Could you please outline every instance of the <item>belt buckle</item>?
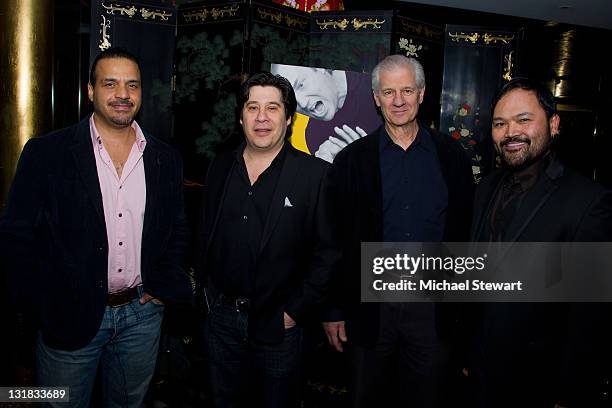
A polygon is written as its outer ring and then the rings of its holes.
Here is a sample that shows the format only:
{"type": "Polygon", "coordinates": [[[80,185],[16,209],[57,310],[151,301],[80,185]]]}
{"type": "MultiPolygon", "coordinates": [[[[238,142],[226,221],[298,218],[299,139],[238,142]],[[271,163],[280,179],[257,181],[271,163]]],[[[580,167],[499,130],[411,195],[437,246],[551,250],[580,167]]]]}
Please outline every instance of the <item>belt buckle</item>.
{"type": "Polygon", "coordinates": [[[108,305],[112,308],[115,308],[127,305],[128,304],[132,302],[130,301],[126,301],[126,302],[118,304],[116,304],[108,305]]]}
{"type": "Polygon", "coordinates": [[[250,300],[246,298],[238,298],[235,300],[235,304],[237,311],[243,312],[248,311],[250,304],[250,300]]]}

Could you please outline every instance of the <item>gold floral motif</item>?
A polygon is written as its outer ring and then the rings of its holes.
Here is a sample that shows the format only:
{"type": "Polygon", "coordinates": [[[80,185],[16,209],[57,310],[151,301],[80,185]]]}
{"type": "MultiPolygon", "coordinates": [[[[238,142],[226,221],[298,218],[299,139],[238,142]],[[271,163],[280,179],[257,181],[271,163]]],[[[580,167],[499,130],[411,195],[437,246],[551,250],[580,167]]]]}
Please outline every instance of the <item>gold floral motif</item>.
{"type": "Polygon", "coordinates": [[[466,34],[462,32],[460,33],[449,33],[449,36],[453,42],[459,42],[459,40],[463,40],[467,42],[470,42],[474,44],[478,41],[480,37],[479,33],[466,34]]]}
{"type": "Polygon", "coordinates": [[[399,48],[405,50],[406,52],[406,56],[411,57],[417,57],[418,59],[418,51],[419,51],[424,47],[421,45],[413,44],[412,39],[400,38],[399,43],[398,41],[399,48]]]}
{"type": "Polygon", "coordinates": [[[182,15],[184,16],[186,22],[191,22],[193,19],[198,20],[204,21],[208,18],[209,10],[205,9],[201,9],[203,10],[195,11],[191,11],[182,15]]]}
{"type": "Polygon", "coordinates": [[[357,31],[363,28],[367,28],[370,26],[374,29],[380,29],[385,22],[386,20],[379,21],[378,19],[369,19],[364,21],[357,18],[352,19],[352,24],[355,30],[357,31]]]}
{"type": "Polygon", "coordinates": [[[438,30],[433,30],[425,26],[423,28],[423,34],[425,37],[434,38],[438,38],[442,37],[442,31],[438,30]]]}
{"type": "Polygon", "coordinates": [[[231,17],[235,17],[236,13],[239,9],[239,4],[234,6],[227,6],[220,9],[215,7],[211,9],[204,8],[197,10],[188,12],[183,14],[186,22],[191,22],[194,20],[199,20],[203,22],[207,20],[209,16],[215,19],[222,18],[226,16],[231,17]]]}
{"type": "Polygon", "coordinates": [[[320,393],[324,393],[332,395],[342,395],[348,393],[347,387],[340,387],[332,385],[328,385],[323,383],[317,382],[309,381],[306,382],[306,387],[316,391],[320,393]]]}
{"type": "Polygon", "coordinates": [[[341,19],[343,20],[323,20],[322,22],[318,20],[316,20],[317,25],[320,27],[320,30],[325,30],[331,27],[333,28],[337,28],[344,31],[348,26],[350,22],[346,19],[341,19]]]}
{"type": "Polygon", "coordinates": [[[275,13],[266,10],[261,8],[258,8],[257,10],[260,18],[263,20],[269,20],[275,22],[279,25],[282,21],[282,17],[283,15],[281,12],[275,13]]]}
{"type": "Polygon", "coordinates": [[[160,10],[151,10],[143,8],[140,9],[140,10],[142,18],[146,20],[150,19],[154,20],[158,17],[163,21],[168,21],[168,20],[170,16],[171,18],[172,14],[171,12],[167,12],[160,10]]]}
{"type": "Polygon", "coordinates": [[[220,9],[216,8],[212,8],[211,13],[213,19],[223,18],[227,16],[230,17],[234,17],[239,8],[238,4],[235,6],[227,6],[223,8],[220,9]]]}
{"type": "Polygon", "coordinates": [[[99,45],[99,49],[103,51],[111,47],[112,45],[109,40],[110,38],[109,34],[107,33],[107,29],[110,29],[110,20],[107,20],[104,15],[101,15],[101,16],[103,20],[101,24],[100,23],[101,28],[100,31],[101,37],[99,45]]]}
{"type": "Polygon", "coordinates": [[[514,38],[514,35],[498,35],[498,36],[485,33],[483,36],[483,40],[485,44],[487,44],[501,42],[505,44],[509,44],[511,40],[515,39],[514,38]]]}
{"type": "Polygon", "coordinates": [[[287,14],[284,15],[285,19],[285,22],[288,27],[296,26],[300,26],[300,28],[304,29],[308,26],[308,21],[302,20],[303,19],[294,18],[287,14]]]}
{"type": "Polygon", "coordinates": [[[441,39],[444,33],[440,30],[436,30],[424,25],[420,24],[415,24],[415,23],[403,20],[400,20],[403,30],[422,36],[429,38],[437,39],[441,39]]]}
{"type": "Polygon", "coordinates": [[[503,70],[504,72],[502,78],[507,81],[510,81],[512,78],[511,74],[513,66],[513,62],[512,60],[514,51],[510,51],[507,55],[504,56],[504,66],[503,70]]]}
{"type": "Polygon", "coordinates": [[[109,14],[114,15],[116,11],[120,13],[119,15],[126,15],[131,18],[136,14],[137,10],[137,8],[132,5],[132,6],[128,8],[124,7],[119,6],[121,5],[116,4],[112,5],[108,6],[103,3],[102,2],[102,7],[106,9],[106,13],[109,14]]]}

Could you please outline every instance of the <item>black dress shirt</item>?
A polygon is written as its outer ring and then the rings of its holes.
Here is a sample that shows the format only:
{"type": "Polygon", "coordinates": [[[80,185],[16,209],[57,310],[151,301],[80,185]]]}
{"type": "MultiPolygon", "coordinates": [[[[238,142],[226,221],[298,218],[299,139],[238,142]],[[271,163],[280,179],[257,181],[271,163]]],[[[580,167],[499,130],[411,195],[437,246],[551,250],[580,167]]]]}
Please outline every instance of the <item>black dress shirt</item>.
{"type": "Polygon", "coordinates": [[[437,242],[442,240],[444,232],[448,202],[448,190],[441,171],[435,144],[429,133],[423,126],[419,126],[419,130],[412,144],[405,150],[393,142],[386,130],[382,131],[379,145],[380,165],[383,205],[383,241],[388,242],[437,242]]]}
{"type": "Polygon", "coordinates": [[[525,197],[538,180],[540,174],[546,167],[549,162],[549,156],[548,154],[524,169],[516,170],[508,170],[504,175],[502,179],[502,184],[498,191],[491,213],[490,224],[490,241],[504,241],[509,224],[514,221],[514,216],[519,209],[525,197]]]}
{"type": "Polygon", "coordinates": [[[286,153],[286,144],[270,165],[258,178],[253,185],[251,185],[243,156],[244,144],[236,150],[235,162],[230,174],[217,229],[211,248],[211,276],[216,287],[227,296],[236,296],[251,297],[254,285],[256,263],[260,247],[262,234],[269,210],[272,196],[275,190],[286,153]]]}

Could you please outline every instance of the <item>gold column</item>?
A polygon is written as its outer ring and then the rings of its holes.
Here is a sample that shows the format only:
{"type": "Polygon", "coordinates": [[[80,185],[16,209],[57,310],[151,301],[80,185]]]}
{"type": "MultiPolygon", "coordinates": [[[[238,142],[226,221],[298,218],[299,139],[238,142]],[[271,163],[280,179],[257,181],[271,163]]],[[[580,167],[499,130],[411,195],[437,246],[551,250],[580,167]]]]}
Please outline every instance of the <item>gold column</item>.
{"type": "Polygon", "coordinates": [[[51,104],[52,52],[54,47],[52,29],[53,0],[0,0],[0,166],[0,205],[3,207],[21,150],[29,138],[50,131],[51,115],[51,104]]]}

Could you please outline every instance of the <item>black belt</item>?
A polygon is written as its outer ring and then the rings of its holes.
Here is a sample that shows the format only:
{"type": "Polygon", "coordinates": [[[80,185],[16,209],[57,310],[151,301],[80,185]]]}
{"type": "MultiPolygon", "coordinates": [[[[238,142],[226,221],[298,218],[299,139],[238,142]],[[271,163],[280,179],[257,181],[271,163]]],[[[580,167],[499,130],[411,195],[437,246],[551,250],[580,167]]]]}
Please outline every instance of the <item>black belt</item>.
{"type": "Polygon", "coordinates": [[[121,292],[109,293],[107,296],[107,305],[112,307],[116,307],[125,305],[129,303],[134,299],[138,297],[138,292],[137,287],[132,287],[134,288],[130,288],[120,291],[121,292]]]}
{"type": "Polygon", "coordinates": [[[245,312],[249,310],[250,306],[250,299],[245,297],[228,296],[224,294],[220,294],[219,297],[220,302],[225,304],[230,305],[235,307],[237,311],[245,312]]]}

